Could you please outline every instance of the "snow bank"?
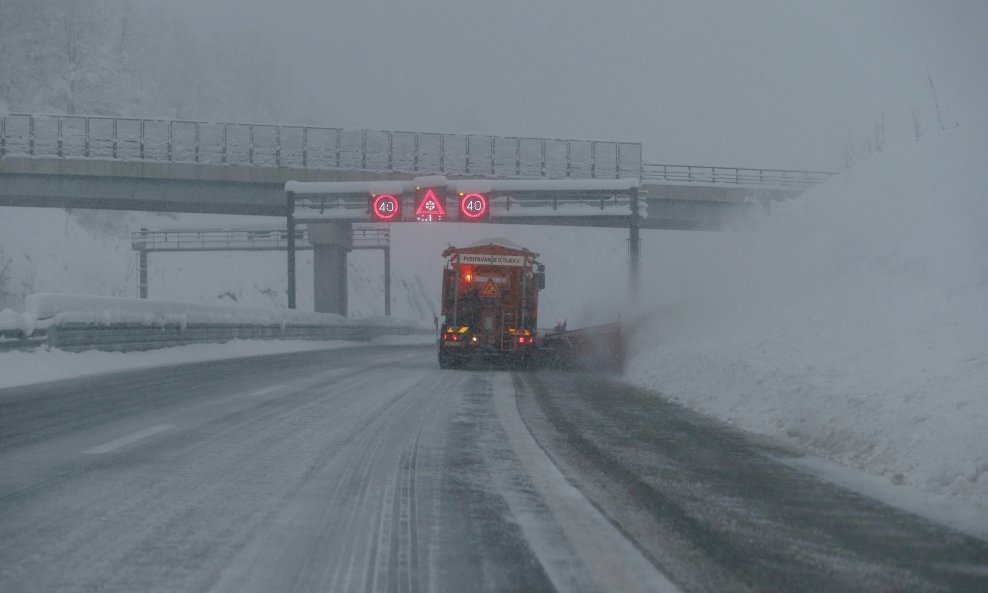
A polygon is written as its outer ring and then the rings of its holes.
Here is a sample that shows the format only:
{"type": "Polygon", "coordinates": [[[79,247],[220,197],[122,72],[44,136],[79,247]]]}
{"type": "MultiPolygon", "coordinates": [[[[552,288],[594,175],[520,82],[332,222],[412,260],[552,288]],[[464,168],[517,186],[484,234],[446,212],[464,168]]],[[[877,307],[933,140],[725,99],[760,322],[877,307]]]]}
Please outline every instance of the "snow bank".
{"type": "Polygon", "coordinates": [[[988,128],[960,129],[881,155],[779,207],[751,225],[725,233],[695,235],[662,246],[678,260],[644,276],[680,281],[651,287],[653,301],[663,303],[649,315],[634,336],[627,378],[691,407],[900,484],[988,509],[988,183],[988,128]]]}
{"type": "Polygon", "coordinates": [[[66,322],[92,323],[104,325],[124,323],[136,323],[148,326],[175,326],[184,327],[189,324],[260,325],[268,326],[279,325],[283,328],[289,325],[353,325],[392,328],[425,327],[419,322],[386,317],[351,320],[340,315],[284,309],[259,308],[99,296],[43,293],[28,295],[25,300],[25,313],[21,316],[23,325],[30,325],[33,319],[40,328],[66,322]]]}
{"type": "Polygon", "coordinates": [[[0,355],[0,388],[12,387],[114,372],[198,362],[274,354],[349,347],[355,346],[353,342],[337,341],[325,341],[315,342],[307,340],[287,341],[246,341],[235,340],[220,344],[199,344],[173,347],[156,351],[123,353],[114,352],[87,351],[75,353],[58,350],[22,352],[6,352],[0,355]]]}

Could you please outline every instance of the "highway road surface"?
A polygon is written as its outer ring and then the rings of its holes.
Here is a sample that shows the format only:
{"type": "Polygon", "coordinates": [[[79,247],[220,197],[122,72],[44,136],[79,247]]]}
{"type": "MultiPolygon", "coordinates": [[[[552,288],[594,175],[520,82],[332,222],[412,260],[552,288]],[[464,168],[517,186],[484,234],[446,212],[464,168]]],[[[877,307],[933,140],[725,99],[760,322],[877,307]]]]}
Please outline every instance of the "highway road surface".
{"type": "Polygon", "coordinates": [[[7,593],[207,591],[211,592],[734,591],[980,591],[988,591],[988,543],[949,530],[816,479],[783,462],[793,454],[693,414],[609,376],[558,372],[514,373],[495,369],[439,370],[433,348],[377,346],[296,353],[138,370],[0,390],[0,591],[7,593]]]}

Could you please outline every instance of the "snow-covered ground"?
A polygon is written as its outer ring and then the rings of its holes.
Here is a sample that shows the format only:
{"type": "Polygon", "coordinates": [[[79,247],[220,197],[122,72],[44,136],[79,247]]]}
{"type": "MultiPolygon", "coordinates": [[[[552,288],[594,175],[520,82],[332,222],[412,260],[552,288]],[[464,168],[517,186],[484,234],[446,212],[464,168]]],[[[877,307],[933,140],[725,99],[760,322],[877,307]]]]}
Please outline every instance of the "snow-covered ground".
{"type": "Polygon", "coordinates": [[[958,129],[877,155],[830,182],[738,229],[710,236],[653,237],[651,249],[675,260],[651,271],[676,285],[651,288],[663,296],[635,333],[627,378],[688,406],[902,486],[988,511],[988,199],[988,127],[958,129]]]}
{"type": "MultiPolygon", "coordinates": [[[[626,380],[651,388],[686,405],[872,475],[903,490],[988,510],[988,235],[988,126],[966,126],[873,156],[832,181],[726,232],[643,231],[643,291],[633,314],[627,296],[627,233],[620,230],[500,225],[392,224],[394,316],[429,322],[438,308],[442,248],[502,235],[539,253],[547,267],[548,285],[540,300],[543,326],[566,318],[571,328],[623,318],[630,328],[626,380]]],[[[63,292],[136,297],[136,256],[130,250],[129,231],[147,227],[259,225],[259,218],[2,208],[0,214],[0,306],[22,312],[25,293],[63,292]]],[[[155,299],[261,307],[284,307],[286,282],[284,253],[171,253],[151,255],[150,295],[155,299]]],[[[108,366],[87,362],[99,356],[120,357],[122,367],[144,365],[164,353],[133,355],[51,353],[0,353],[0,385],[9,384],[15,370],[34,367],[103,371],[108,366]]],[[[350,316],[373,317],[383,312],[383,266],[380,251],[354,251],[350,258],[350,316]]],[[[299,306],[312,308],[311,253],[299,261],[299,306]]]]}

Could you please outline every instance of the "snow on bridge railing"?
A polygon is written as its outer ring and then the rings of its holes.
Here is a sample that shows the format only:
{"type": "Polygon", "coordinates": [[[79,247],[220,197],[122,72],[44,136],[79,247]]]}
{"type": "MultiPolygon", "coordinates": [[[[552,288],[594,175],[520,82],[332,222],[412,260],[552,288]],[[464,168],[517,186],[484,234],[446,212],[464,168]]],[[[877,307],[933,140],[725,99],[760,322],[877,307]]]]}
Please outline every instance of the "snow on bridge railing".
{"type": "Polygon", "coordinates": [[[657,163],[644,163],[642,167],[642,182],[652,181],[680,183],[715,184],[730,184],[773,187],[786,187],[807,188],[824,182],[837,174],[833,172],[818,171],[701,166],[656,164],[657,163]]]}
{"type": "Polygon", "coordinates": [[[195,121],[99,116],[18,114],[0,114],[0,157],[10,155],[150,161],[312,169],[333,169],[526,178],[603,178],[640,177],[643,150],[641,143],[370,130],[245,123],[216,123],[195,121]]]}

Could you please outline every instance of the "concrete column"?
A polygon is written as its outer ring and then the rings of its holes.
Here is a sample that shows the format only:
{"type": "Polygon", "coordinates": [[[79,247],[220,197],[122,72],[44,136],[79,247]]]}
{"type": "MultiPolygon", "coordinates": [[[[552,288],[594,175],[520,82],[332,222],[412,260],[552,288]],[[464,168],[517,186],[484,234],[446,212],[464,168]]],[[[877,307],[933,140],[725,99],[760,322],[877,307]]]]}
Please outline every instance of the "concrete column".
{"type": "Polygon", "coordinates": [[[139,250],[139,298],[144,299],[148,299],[148,268],[149,264],[148,259],[148,252],[144,250],[139,250]]]}
{"type": "Polygon", "coordinates": [[[314,248],[314,307],[316,312],[326,312],[347,316],[348,312],[347,254],[352,245],[352,231],[350,222],[336,222],[332,223],[308,223],[308,237],[314,248]]]}

